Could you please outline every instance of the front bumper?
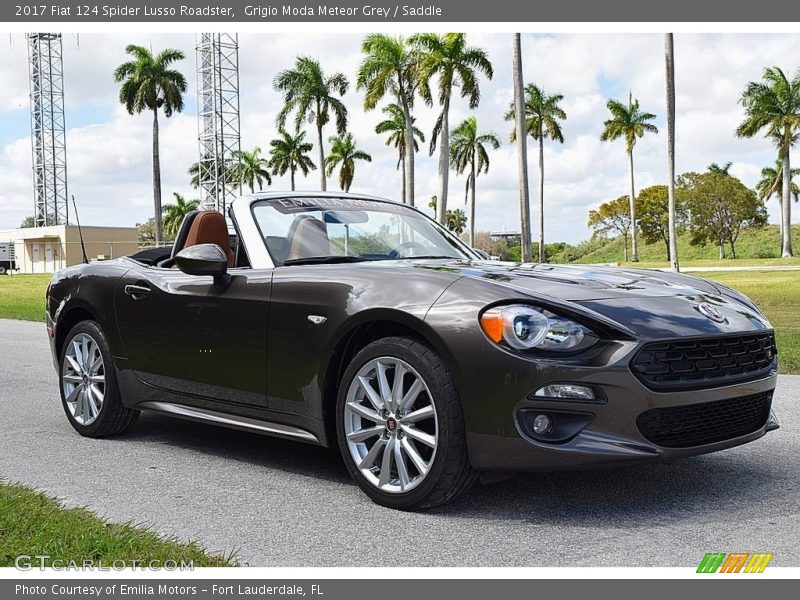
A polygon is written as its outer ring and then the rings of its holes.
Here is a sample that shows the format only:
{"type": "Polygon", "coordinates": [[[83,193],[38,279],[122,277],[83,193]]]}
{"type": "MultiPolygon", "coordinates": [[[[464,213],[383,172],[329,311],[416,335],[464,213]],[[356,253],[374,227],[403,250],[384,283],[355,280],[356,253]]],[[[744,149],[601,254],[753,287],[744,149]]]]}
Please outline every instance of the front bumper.
{"type": "MultiPolygon", "coordinates": [[[[498,300],[493,293],[464,278],[447,290],[426,316],[426,322],[442,334],[442,349],[456,382],[464,416],[470,461],[474,468],[482,472],[580,469],[642,462],[708,453],[753,441],[778,426],[769,404],[751,429],[695,445],[665,447],[648,440],[639,429],[637,419],[646,411],[700,405],[760,395],[769,403],[777,381],[777,368],[754,374],[754,380],[736,383],[725,382],[703,389],[657,391],[643,382],[631,369],[631,361],[647,343],[768,331],[764,323],[753,319],[735,320],[717,329],[690,315],[691,305],[684,299],[657,299],[631,300],[626,307],[621,303],[594,303],[595,315],[610,316],[618,323],[626,314],[629,322],[636,316],[636,338],[622,336],[578,357],[532,357],[504,349],[488,339],[477,326],[479,311],[498,300]],[[565,441],[549,442],[533,439],[519,421],[519,411],[527,409],[547,414],[561,412],[590,415],[589,423],[565,441]],[[590,386],[602,390],[605,402],[595,403],[557,400],[534,396],[534,392],[541,387],[552,383],[570,383],[590,386]],[[659,316],[668,309],[690,311],[678,320],[659,316]],[[657,312],[648,307],[656,303],[657,312]]],[[[524,298],[504,298],[503,302],[526,302],[524,298]]]]}
{"type": "Polygon", "coordinates": [[[665,393],[652,391],[644,386],[628,371],[615,373],[616,383],[610,384],[608,373],[581,379],[579,383],[596,385],[604,390],[608,398],[605,404],[597,404],[526,398],[510,409],[515,418],[515,434],[500,435],[468,428],[467,440],[471,463],[478,471],[531,471],[580,469],[643,462],[709,453],[747,443],[763,436],[767,432],[779,427],[771,406],[762,426],[745,434],[705,444],[682,447],[662,447],[646,439],[637,425],[637,418],[649,409],[691,406],[766,394],[770,401],[778,376],[774,373],[755,381],[710,389],[665,393]],[[553,443],[532,439],[517,418],[520,410],[531,410],[537,413],[552,414],[558,418],[559,413],[589,414],[592,418],[587,426],[567,442],[553,443]]]}

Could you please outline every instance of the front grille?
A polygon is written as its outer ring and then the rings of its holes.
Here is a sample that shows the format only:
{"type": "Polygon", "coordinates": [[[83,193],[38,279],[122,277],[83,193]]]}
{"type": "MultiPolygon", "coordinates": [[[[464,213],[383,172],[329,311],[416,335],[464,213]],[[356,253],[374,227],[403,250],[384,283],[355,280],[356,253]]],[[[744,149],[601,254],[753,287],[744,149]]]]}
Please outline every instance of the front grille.
{"type": "Polygon", "coordinates": [[[765,425],[769,414],[772,392],[694,405],[651,409],[641,414],[637,419],[637,425],[642,435],[649,441],[659,446],[670,448],[679,448],[704,445],[731,439],[755,432],[765,425]]]}
{"type": "Polygon", "coordinates": [[[765,375],[773,368],[777,352],[772,332],[754,334],[648,343],[637,353],[631,364],[632,370],[643,383],[653,390],[676,390],[695,389],[732,384],[757,379],[765,375]]]}

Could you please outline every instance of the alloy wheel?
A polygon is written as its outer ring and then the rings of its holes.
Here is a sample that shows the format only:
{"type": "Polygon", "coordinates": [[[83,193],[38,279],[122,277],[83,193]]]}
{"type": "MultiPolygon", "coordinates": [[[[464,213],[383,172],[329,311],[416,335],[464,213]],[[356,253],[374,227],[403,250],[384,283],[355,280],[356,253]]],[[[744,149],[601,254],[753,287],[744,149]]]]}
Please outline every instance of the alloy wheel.
{"type": "Polygon", "coordinates": [[[405,493],[419,485],[429,472],[435,457],[438,441],[438,423],[435,408],[427,384],[415,369],[403,360],[393,357],[380,357],[367,362],[354,377],[348,390],[344,411],[344,431],[350,454],[361,474],[375,487],[387,493],[405,493]]]}
{"type": "Polygon", "coordinates": [[[66,405],[72,418],[79,424],[85,426],[91,425],[99,415],[103,404],[105,393],[105,369],[102,354],[96,341],[86,333],[80,333],[69,341],[64,357],[62,368],[62,387],[66,405]]]}

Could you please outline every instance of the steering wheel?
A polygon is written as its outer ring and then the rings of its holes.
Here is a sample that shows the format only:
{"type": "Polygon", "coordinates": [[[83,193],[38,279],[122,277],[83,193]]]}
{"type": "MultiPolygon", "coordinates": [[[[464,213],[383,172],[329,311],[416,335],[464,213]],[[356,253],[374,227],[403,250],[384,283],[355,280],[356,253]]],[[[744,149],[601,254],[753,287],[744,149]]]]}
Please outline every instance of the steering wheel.
{"type": "Polygon", "coordinates": [[[421,243],[413,241],[409,241],[400,244],[393,249],[388,254],[390,258],[404,257],[407,255],[403,252],[406,250],[415,249],[413,248],[425,250],[428,247],[421,243]]]}

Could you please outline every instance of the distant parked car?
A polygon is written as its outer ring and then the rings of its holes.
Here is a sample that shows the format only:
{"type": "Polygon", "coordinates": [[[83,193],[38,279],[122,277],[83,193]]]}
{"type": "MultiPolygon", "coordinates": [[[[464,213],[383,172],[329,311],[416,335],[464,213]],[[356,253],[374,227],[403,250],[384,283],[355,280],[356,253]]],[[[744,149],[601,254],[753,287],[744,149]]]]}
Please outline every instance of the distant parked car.
{"type": "Polygon", "coordinates": [[[16,269],[15,248],[13,242],[0,242],[0,275],[3,275],[16,269]]]}
{"type": "Polygon", "coordinates": [[[65,414],[80,435],[99,437],[125,432],[143,410],[338,448],[355,482],[376,502],[393,508],[416,509],[451,501],[482,474],[608,466],[701,454],[748,443],[779,427],[770,409],[778,365],[773,330],[761,311],[743,295],[718,284],[678,274],[644,270],[488,262],[431,219],[411,207],[358,195],[297,192],[258,194],[235,200],[230,215],[239,240],[232,244],[224,216],[214,211],[194,212],[184,220],[173,249],[72,267],[55,274],[47,294],[47,323],[65,414]]]}

